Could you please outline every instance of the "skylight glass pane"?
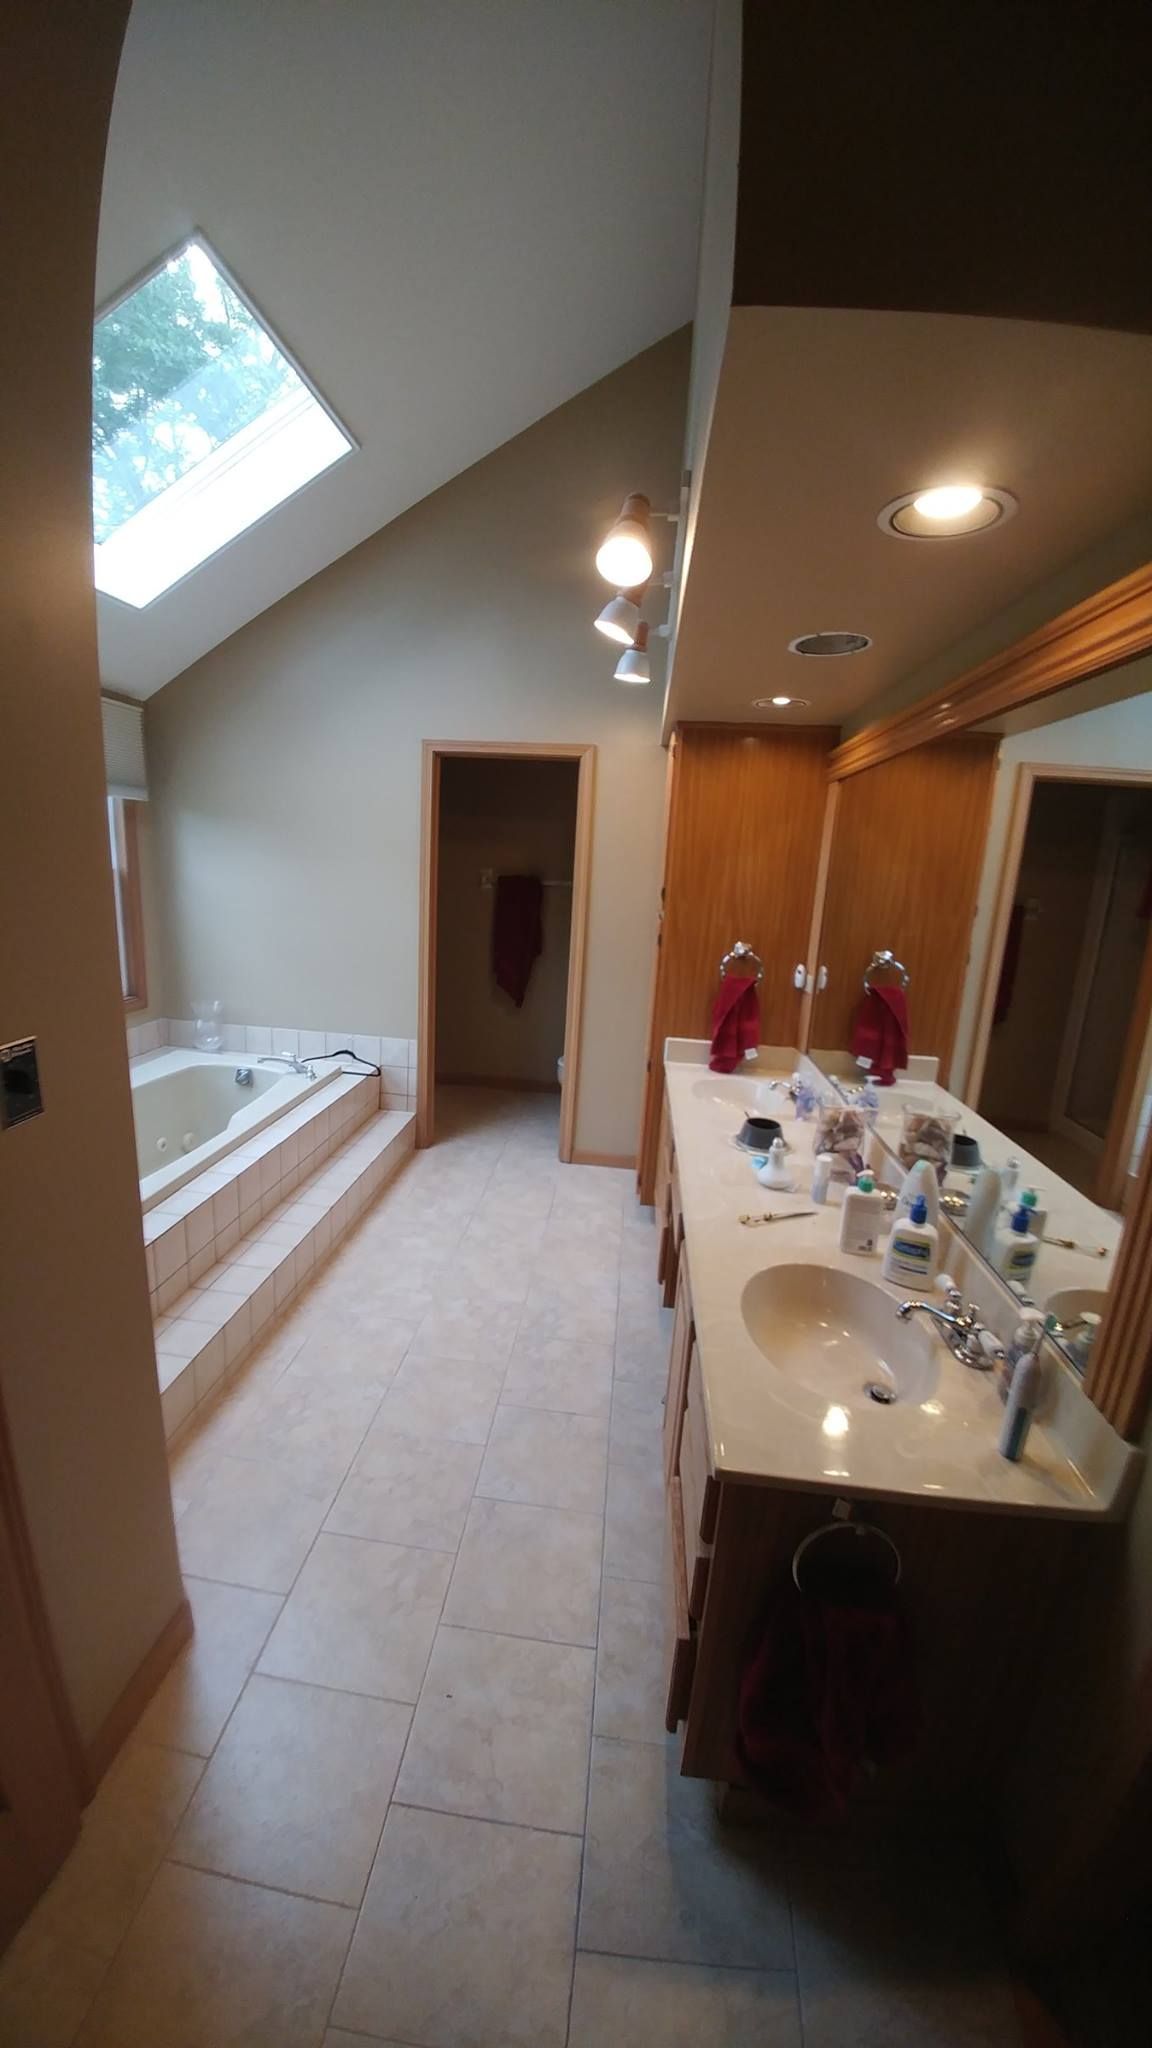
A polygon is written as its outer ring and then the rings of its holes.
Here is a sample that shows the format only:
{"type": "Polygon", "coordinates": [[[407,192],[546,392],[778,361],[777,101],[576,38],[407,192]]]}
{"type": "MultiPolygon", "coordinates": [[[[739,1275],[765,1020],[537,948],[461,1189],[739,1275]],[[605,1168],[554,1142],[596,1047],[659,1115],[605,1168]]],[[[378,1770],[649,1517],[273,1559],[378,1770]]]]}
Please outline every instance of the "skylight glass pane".
{"type": "Polygon", "coordinates": [[[258,318],[197,241],[192,241],[95,324],[93,361],[93,503],[96,588],[141,608],[349,451],[352,442],[300,377],[258,318]]]}

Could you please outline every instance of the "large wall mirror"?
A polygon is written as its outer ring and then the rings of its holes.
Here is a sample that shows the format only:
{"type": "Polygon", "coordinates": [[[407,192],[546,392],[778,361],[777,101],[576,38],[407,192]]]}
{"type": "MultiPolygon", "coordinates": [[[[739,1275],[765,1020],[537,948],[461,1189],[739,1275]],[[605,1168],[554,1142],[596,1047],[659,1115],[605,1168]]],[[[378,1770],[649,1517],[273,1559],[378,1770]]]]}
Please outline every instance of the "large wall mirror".
{"type": "Polygon", "coordinates": [[[1055,1333],[1069,1367],[1089,1376],[1148,1133],[1152,1083],[1152,657],[1145,656],[961,732],[913,747],[838,782],[810,1032],[811,1057],[845,1090],[863,1084],[861,1060],[905,1046],[893,1084],[878,1087],[877,1133],[891,1151],[909,1154],[918,1134],[950,1148],[946,1212],[994,1267],[1004,1259],[998,1237],[1026,1191],[1034,1191],[1040,1245],[1026,1293],[1056,1320],[1055,1333]],[[988,1174],[970,1219],[981,1166],[1003,1176],[990,1222],[988,1174]]]}

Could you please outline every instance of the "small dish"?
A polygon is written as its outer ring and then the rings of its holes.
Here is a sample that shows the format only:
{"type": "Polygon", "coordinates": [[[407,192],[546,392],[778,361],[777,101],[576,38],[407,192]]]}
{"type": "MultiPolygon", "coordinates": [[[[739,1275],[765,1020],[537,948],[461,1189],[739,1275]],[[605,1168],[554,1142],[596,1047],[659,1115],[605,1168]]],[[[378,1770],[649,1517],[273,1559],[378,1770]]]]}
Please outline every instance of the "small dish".
{"type": "Polygon", "coordinates": [[[747,1152],[768,1154],[774,1141],[778,1138],[783,1139],[783,1133],[778,1120],[756,1116],[747,1116],[740,1130],[732,1141],[742,1150],[747,1152]]]}

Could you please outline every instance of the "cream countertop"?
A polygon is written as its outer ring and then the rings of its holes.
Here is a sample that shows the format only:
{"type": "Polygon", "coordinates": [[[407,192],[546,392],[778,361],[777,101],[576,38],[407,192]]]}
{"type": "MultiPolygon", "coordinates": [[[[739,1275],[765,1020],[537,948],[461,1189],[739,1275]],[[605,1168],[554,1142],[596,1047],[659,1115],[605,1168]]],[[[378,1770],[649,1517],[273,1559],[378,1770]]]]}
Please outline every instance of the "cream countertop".
{"type": "Polygon", "coordinates": [[[810,1208],[812,1125],[795,1122],[786,1096],[764,1093],[765,1083],[788,1078],[799,1060],[792,1049],[763,1049],[756,1066],[727,1078],[709,1073],[705,1041],[669,1040],[665,1072],[681,1199],[697,1342],[714,1470],[722,1477],[768,1481],[796,1488],[911,1500],[983,1511],[1100,1518],[1118,1514],[1135,1454],[1113,1433],[1063,1367],[1056,1371],[1043,1418],[1034,1423],[1022,1461],[1009,1464],[996,1450],[1003,1410],[991,1378],[964,1368],[922,1320],[920,1327],[937,1354],[938,1380],[932,1397],[920,1405],[833,1401],[771,1365],[745,1327],[740,1302],[748,1280],[768,1266],[801,1263],[838,1267],[883,1288],[895,1307],[907,1291],[881,1280],[881,1256],[859,1257],[839,1251],[839,1197],[810,1218],[751,1229],[737,1221],[743,1212],[810,1208]],[[747,1156],[732,1143],[748,1107],[778,1117],[795,1152],[797,1192],[784,1196],[760,1189],[747,1156]]]}

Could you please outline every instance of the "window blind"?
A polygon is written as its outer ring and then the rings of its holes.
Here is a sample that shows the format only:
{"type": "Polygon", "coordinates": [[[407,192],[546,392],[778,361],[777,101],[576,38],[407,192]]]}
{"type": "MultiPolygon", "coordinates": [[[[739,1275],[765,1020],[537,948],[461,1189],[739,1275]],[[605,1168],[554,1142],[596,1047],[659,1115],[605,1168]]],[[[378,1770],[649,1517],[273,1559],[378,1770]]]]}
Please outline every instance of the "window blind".
{"type": "Polygon", "coordinates": [[[101,702],[108,795],[135,800],[146,800],[148,795],[143,735],[142,707],[103,696],[101,702]]]}

